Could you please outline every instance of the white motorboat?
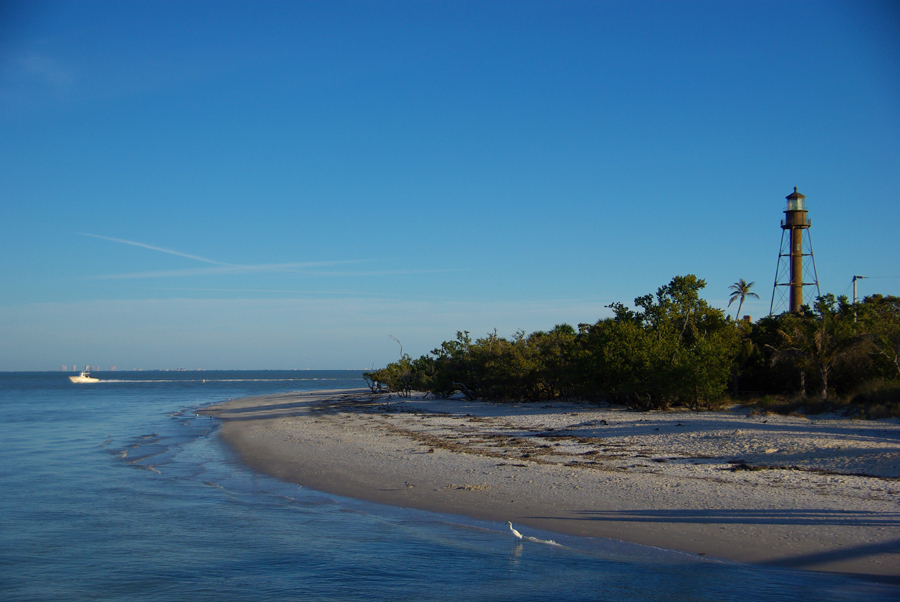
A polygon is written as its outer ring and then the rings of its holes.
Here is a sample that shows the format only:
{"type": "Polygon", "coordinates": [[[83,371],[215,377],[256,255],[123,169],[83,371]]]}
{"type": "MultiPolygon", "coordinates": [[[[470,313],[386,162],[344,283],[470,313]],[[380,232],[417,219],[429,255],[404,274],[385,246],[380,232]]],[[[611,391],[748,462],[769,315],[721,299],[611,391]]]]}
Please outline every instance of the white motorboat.
{"type": "Polygon", "coordinates": [[[72,383],[94,383],[99,382],[99,379],[90,376],[90,373],[87,371],[82,371],[79,376],[68,376],[72,383]]]}

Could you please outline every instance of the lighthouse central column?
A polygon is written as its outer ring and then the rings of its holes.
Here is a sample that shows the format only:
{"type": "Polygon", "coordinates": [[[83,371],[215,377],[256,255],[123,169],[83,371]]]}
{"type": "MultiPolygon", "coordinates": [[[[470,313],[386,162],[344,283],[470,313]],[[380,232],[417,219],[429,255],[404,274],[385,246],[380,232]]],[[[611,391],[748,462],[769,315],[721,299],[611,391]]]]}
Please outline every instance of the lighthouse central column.
{"type": "Polygon", "coordinates": [[[809,227],[810,223],[807,218],[807,211],[805,205],[805,196],[799,193],[795,187],[794,192],[787,197],[787,206],[782,227],[790,230],[790,255],[789,312],[798,313],[803,303],[803,230],[809,227]]]}
{"type": "Polygon", "coordinates": [[[803,228],[799,227],[793,227],[790,232],[791,240],[790,275],[790,286],[789,309],[790,313],[798,313],[803,303],[803,256],[802,252],[803,244],[803,228]]]}

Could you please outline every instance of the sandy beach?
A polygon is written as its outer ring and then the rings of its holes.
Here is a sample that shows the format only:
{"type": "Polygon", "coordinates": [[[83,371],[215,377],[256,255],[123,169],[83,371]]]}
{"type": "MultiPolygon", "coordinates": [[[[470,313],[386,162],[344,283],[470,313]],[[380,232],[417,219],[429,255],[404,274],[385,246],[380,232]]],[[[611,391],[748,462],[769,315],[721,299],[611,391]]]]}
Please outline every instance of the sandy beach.
{"type": "Polygon", "coordinates": [[[527,536],[529,527],[558,533],[608,538],[734,561],[846,574],[900,583],[900,423],[896,420],[865,421],[823,417],[763,415],[738,406],[721,412],[636,412],[581,403],[495,404],[462,400],[405,399],[359,391],[316,391],[233,400],[202,411],[223,421],[221,435],[250,468],[322,492],[398,506],[462,515],[503,524],[510,520],[527,536]]]}

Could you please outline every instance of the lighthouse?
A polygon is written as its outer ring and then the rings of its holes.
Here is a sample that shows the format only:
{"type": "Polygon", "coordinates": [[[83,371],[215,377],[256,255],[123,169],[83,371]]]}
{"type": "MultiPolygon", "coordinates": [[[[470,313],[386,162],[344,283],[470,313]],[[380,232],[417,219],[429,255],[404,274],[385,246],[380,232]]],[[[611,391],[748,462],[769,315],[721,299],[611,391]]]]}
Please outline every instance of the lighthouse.
{"type": "MultiPolygon", "coordinates": [[[[770,316],[776,307],[776,294],[781,286],[787,289],[788,312],[797,314],[803,305],[804,294],[803,290],[805,286],[815,286],[817,297],[820,293],[809,231],[811,224],[805,202],[806,197],[794,187],[794,191],[786,197],[787,206],[784,212],[784,218],[781,222],[782,238],[770,311],[770,316]],[[806,271],[804,271],[804,257],[809,257],[806,271]]],[[[783,304],[785,295],[781,293],[779,307],[783,304]]]]}

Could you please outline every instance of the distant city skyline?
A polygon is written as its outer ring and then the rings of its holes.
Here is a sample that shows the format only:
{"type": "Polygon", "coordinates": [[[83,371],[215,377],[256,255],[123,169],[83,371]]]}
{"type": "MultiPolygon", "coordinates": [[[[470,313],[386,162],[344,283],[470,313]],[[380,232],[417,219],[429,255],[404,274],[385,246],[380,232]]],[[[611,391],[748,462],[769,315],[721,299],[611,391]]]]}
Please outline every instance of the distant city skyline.
{"type": "Polygon", "coordinates": [[[403,351],[417,358],[467,329],[475,337],[590,323],[611,315],[608,305],[654,292],[675,276],[692,273],[708,282],[702,297],[728,314],[729,287],[740,279],[756,283],[741,312],[756,320],[768,313],[775,278],[785,198],[796,186],[806,197],[821,292],[850,295],[855,274],[860,295],[900,295],[900,100],[900,6],[892,2],[466,2],[101,2],[6,2],[0,12],[0,191],[5,213],[1,223],[0,370],[51,370],[79,356],[103,366],[166,368],[336,369],[385,365],[403,351]]]}

